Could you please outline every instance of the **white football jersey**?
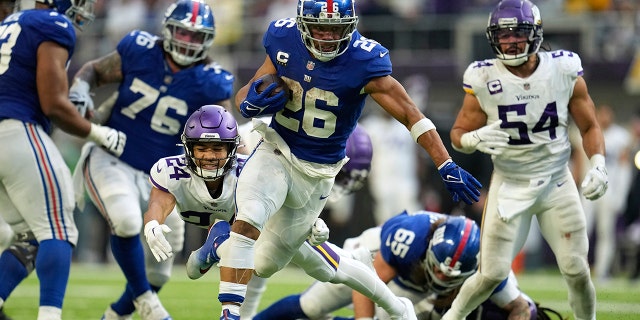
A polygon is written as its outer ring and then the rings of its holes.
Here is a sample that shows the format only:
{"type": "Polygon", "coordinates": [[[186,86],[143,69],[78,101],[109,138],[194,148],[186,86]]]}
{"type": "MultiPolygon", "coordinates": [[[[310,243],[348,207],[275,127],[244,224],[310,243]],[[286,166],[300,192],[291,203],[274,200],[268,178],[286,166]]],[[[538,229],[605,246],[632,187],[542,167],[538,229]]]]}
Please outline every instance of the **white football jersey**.
{"type": "Polygon", "coordinates": [[[464,73],[463,88],[466,92],[476,96],[488,118],[487,125],[502,119],[501,129],[510,134],[509,146],[501,156],[493,156],[494,169],[510,177],[518,179],[529,179],[533,177],[548,176],[564,169],[569,158],[571,150],[567,131],[569,111],[568,106],[577,77],[583,74],[580,57],[575,53],[563,50],[538,53],[539,64],[535,72],[527,78],[521,78],[509,72],[503,64],[496,59],[472,62],[464,73]]]}
{"type": "Polygon", "coordinates": [[[176,199],[176,208],[182,220],[202,228],[206,229],[218,219],[227,221],[231,221],[235,213],[235,187],[239,173],[246,159],[245,155],[239,155],[233,166],[225,175],[221,195],[214,199],[209,193],[203,179],[193,174],[187,166],[184,154],[162,158],[155,163],[150,172],[150,180],[154,187],[172,194],[176,199]]]}

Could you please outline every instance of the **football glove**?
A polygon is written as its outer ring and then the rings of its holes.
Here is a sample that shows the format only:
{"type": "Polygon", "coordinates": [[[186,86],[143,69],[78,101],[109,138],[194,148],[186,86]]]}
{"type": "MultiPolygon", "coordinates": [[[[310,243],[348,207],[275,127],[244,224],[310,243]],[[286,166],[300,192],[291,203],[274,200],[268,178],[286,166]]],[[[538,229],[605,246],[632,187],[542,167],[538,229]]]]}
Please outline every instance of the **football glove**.
{"type": "Polygon", "coordinates": [[[328,240],[330,231],[328,227],[322,218],[318,218],[315,222],[311,229],[311,233],[308,237],[309,243],[313,246],[317,246],[323,243],[328,240]]]}
{"type": "Polygon", "coordinates": [[[492,155],[500,155],[508,145],[509,139],[509,134],[499,129],[499,125],[503,122],[500,120],[488,125],[473,131],[468,132],[462,135],[460,141],[462,149],[457,150],[466,153],[471,153],[476,150],[492,155]]]}
{"type": "Polygon", "coordinates": [[[275,82],[271,84],[260,93],[258,93],[256,88],[264,81],[261,78],[252,83],[248,91],[247,96],[240,105],[240,110],[243,117],[248,118],[276,113],[284,108],[288,99],[284,91],[279,92],[272,96],[270,96],[273,90],[279,85],[275,82]]]}
{"type": "Polygon", "coordinates": [[[164,224],[160,225],[157,220],[152,220],[145,224],[144,233],[146,240],[153,255],[158,262],[161,262],[173,256],[172,247],[166,239],[164,233],[172,232],[168,226],[164,224]]]}
{"type": "Polygon", "coordinates": [[[106,126],[102,126],[92,123],[91,126],[91,130],[87,138],[88,139],[97,143],[111,153],[117,157],[118,157],[123,153],[126,142],[126,134],[122,132],[106,126]]]}
{"type": "Polygon", "coordinates": [[[479,190],[483,185],[474,177],[450,159],[449,159],[439,166],[438,169],[446,188],[452,195],[454,203],[462,200],[468,204],[479,201],[480,192],[479,190]]]}
{"type": "Polygon", "coordinates": [[[76,78],[73,84],[69,90],[69,99],[76,107],[80,114],[84,117],[86,117],[87,112],[92,112],[94,109],[94,103],[90,93],[90,85],[86,81],[76,78]]]}
{"type": "Polygon", "coordinates": [[[587,173],[581,185],[582,193],[588,200],[595,200],[604,195],[608,187],[608,176],[605,164],[605,159],[603,155],[596,154],[591,157],[590,161],[592,167],[587,173]]]}

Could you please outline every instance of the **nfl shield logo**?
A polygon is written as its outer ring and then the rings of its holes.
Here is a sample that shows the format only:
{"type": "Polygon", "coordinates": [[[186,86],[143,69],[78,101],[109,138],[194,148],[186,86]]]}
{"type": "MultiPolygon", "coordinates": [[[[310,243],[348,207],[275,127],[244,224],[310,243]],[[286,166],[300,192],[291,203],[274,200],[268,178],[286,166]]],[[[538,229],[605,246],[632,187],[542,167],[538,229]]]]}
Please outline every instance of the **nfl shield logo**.
{"type": "Polygon", "coordinates": [[[314,69],[315,65],[316,64],[312,61],[308,61],[306,66],[307,70],[312,71],[314,69]]]}
{"type": "Polygon", "coordinates": [[[527,90],[531,89],[530,88],[530,84],[529,83],[525,83],[524,85],[524,89],[527,90]]]}

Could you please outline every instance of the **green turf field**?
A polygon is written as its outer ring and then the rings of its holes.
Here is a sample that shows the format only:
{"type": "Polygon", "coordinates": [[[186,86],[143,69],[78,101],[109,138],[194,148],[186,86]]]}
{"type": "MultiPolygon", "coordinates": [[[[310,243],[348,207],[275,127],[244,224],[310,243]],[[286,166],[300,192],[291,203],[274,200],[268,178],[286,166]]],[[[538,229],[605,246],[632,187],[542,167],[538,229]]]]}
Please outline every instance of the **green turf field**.
{"type": "MultiPolygon", "coordinates": [[[[80,265],[76,264],[72,267],[71,277],[67,291],[63,314],[64,320],[80,320],[99,319],[107,305],[120,295],[124,284],[123,277],[115,265],[103,266],[80,265]]],[[[184,272],[183,266],[177,265],[174,269],[174,276],[160,293],[161,300],[174,319],[183,320],[217,319],[220,311],[217,300],[218,278],[216,269],[212,269],[209,273],[199,280],[189,280],[184,272]]],[[[630,284],[623,279],[613,279],[605,285],[596,285],[598,304],[597,320],[640,320],[640,283],[630,284]]],[[[526,273],[518,276],[522,288],[533,298],[545,306],[554,308],[570,319],[565,286],[560,276],[555,272],[544,272],[526,273]]],[[[36,320],[39,291],[37,278],[33,274],[19,286],[5,304],[5,311],[15,320],[36,320]]],[[[276,274],[270,281],[262,302],[263,307],[286,295],[302,290],[312,281],[297,269],[291,268],[276,274]]],[[[341,314],[347,315],[349,310],[341,310],[341,314]]]]}

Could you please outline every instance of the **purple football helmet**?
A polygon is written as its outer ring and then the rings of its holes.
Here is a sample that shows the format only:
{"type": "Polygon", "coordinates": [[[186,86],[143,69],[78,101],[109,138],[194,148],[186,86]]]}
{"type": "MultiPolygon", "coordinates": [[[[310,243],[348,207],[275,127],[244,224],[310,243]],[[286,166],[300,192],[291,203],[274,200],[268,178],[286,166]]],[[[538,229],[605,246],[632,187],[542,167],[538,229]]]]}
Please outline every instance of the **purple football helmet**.
{"type": "Polygon", "coordinates": [[[181,139],[185,152],[186,160],[188,168],[196,175],[207,181],[217,180],[233,167],[236,157],[236,151],[240,141],[240,137],[238,133],[236,120],[231,113],[221,106],[217,105],[205,105],[196,110],[186,121],[181,139]],[[193,151],[196,144],[201,143],[212,143],[210,142],[226,143],[228,152],[227,157],[218,159],[213,159],[218,161],[217,169],[211,170],[201,168],[198,164],[201,159],[195,158],[193,151]]]}
{"type": "Polygon", "coordinates": [[[460,216],[449,216],[446,221],[436,228],[430,241],[426,255],[424,264],[427,274],[428,287],[438,294],[447,293],[461,286],[463,282],[477,270],[478,262],[478,256],[480,248],[480,231],[477,225],[473,220],[460,216]],[[445,280],[438,277],[437,272],[441,272],[447,278],[445,280]]]}
{"type": "Polygon", "coordinates": [[[502,0],[495,8],[489,17],[488,26],[486,30],[486,36],[497,58],[501,60],[504,64],[511,66],[517,66],[526,62],[529,56],[537,53],[543,41],[543,34],[542,21],[539,9],[533,3],[528,0],[502,0]],[[500,38],[505,39],[512,36],[526,37],[526,48],[522,53],[512,54],[505,53],[501,50],[500,43],[500,38]]]}
{"type": "Polygon", "coordinates": [[[36,2],[43,3],[54,9],[59,13],[67,15],[73,23],[76,28],[83,31],[83,27],[91,23],[95,19],[94,8],[95,0],[36,0],[36,2]]]}
{"type": "Polygon", "coordinates": [[[181,66],[187,66],[204,59],[206,57],[208,49],[212,46],[215,35],[215,30],[214,17],[211,8],[204,2],[196,0],[180,0],[170,5],[166,11],[163,26],[163,47],[165,51],[169,53],[174,61],[181,66]],[[178,39],[179,36],[184,34],[186,38],[190,37],[190,41],[178,39]]]}
{"type": "Polygon", "coordinates": [[[347,49],[357,25],[358,17],[355,12],[355,8],[353,0],[299,0],[297,11],[297,27],[300,31],[303,43],[316,59],[325,62],[330,60],[344,53],[347,49]],[[334,40],[326,40],[313,37],[312,29],[318,27],[332,31],[336,28],[340,28],[340,39],[334,40]]]}
{"type": "Polygon", "coordinates": [[[365,130],[358,124],[355,129],[351,134],[346,143],[346,155],[350,158],[337,175],[335,181],[332,191],[332,195],[329,199],[333,201],[338,199],[344,195],[350,194],[362,188],[370,170],[373,151],[371,139],[365,130]]]}

